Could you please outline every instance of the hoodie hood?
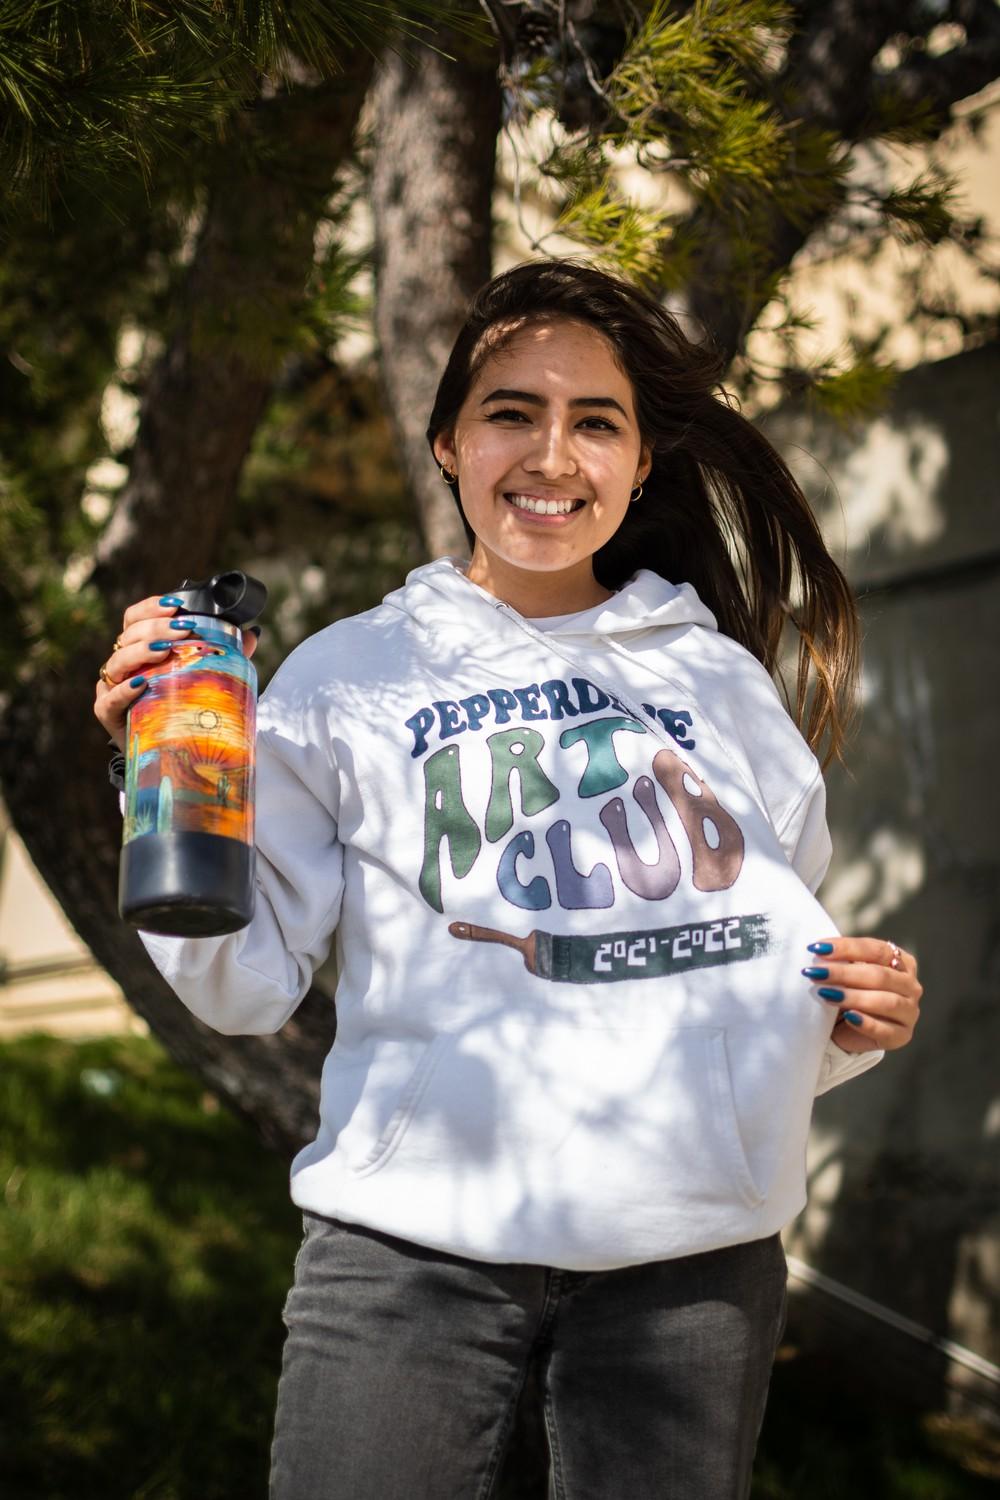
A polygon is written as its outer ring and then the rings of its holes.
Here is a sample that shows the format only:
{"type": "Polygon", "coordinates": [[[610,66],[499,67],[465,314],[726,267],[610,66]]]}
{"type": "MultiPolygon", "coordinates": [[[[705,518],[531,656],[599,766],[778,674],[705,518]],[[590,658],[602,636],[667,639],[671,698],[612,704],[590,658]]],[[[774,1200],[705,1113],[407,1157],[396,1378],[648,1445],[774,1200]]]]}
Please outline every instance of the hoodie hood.
{"type": "MultiPolygon", "coordinates": [[[[718,622],[690,583],[674,584],[649,570],[640,569],[612,598],[596,606],[558,619],[545,633],[554,638],[623,636],[650,629],[679,629],[699,626],[716,632],[718,622]]],[[[456,624],[472,624],[481,610],[516,612],[467,578],[468,563],[459,557],[444,557],[410,572],[403,587],[386,597],[385,605],[401,610],[427,628],[454,631],[456,624]]],[[[495,619],[495,614],[482,619],[495,619]]]]}

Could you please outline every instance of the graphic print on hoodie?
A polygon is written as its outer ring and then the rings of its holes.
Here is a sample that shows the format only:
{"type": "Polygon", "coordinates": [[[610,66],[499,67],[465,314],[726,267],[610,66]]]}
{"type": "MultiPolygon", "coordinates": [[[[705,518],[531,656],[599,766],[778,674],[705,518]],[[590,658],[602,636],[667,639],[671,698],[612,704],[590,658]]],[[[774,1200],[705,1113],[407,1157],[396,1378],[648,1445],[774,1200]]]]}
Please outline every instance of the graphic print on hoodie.
{"type": "MultiPolygon", "coordinates": [[[[690,764],[672,749],[659,747],[626,705],[582,676],[512,687],[491,687],[458,700],[439,700],[421,707],[405,722],[413,737],[412,758],[424,757],[424,853],[418,888],[430,906],[443,912],[441,867],[445,844],[452,874],[460,882],[493,844],[499,897],[512,907],[533,913],[550,909],[613,910],[620,887],[649,902],[667,902],[682,880],[681,859],[657,798],[665,795],[680,821],[690,854],[686,878],[698,892],[727,890],[738,880],[746,846],[740,826],[690,764]],[[587,870],[574,863],[574,826],[580,826],[579,803],[602,797],[598,817],[607,834],[618,879],[604,860],[587,870]],[[488,751],[490,791],[481,828],[463,798],[462,760],[488,751]],[[651,758],[648,773],[631,776],[616,750],[620,735],[643,735],[651,758]],[[536,848],[535,831],[523,826],[511,836],[517,812],[519,822],[537,819],[551,862],[550,873],[521,878],[518,861],[532,861],[536,848]],[[627,791],[655,842],[656,859],[649,861],[637,849],[623,795],[627,791]],[[430,741],[449,739],[469,730],[472,738],[433,749],[430,741]],[[545,734],[524,719],[566,724],[545,734]],[[542,818],[557,803],[559,816],[542,818]]],[[[768,925],[765,913],[740,913],[711,921],[573,935],[534,929],[524,936],[469,922],[452,920],[448,930],[455,938],[504,945],[521,953],[528,972],[553,981],[588,983],[663,976],[695,968],[745,961],[768,951],[768,925]]],[[[641,705],[686,750],[696,749],[691,712],[641,705]]]]}

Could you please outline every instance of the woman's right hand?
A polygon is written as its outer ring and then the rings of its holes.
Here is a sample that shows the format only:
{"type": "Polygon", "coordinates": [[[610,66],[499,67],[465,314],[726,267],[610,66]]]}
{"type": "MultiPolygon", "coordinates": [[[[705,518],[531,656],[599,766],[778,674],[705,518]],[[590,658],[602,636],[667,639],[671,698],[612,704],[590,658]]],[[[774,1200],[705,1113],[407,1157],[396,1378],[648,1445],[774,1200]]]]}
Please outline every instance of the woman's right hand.
{"type": "MultiPolygon", "coordinates": [[[[125,749],[127,711],[146,688],[145,668],[164,660],[169,654],[174,642],[197,637],[197,631],[190,628],[179,628],[186,618],[182,608],[168,602],[172,596],[152,596],[127,607],[123,617],[123,625],[112,654],[103,665],[110,682],[99,676],[95,690],[94,714],[120,749],[125,749]]],[[[248,658],[253,656],[258,638],[248,630],[242,632],[243,651],[248,658]]]]}

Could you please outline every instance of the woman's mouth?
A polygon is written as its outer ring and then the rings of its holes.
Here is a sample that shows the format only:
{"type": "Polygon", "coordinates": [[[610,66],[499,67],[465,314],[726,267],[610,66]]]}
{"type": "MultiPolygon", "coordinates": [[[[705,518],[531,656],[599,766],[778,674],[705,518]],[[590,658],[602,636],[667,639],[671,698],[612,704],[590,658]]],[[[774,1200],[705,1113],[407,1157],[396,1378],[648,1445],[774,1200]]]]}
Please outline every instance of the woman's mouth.
{"type": "Polygon", "coordinates": [[[583,508],[585,501],[581,498],[570,498],[562,500],[546,499],[532,495],[506,491],[504,498],[511,507],[525,514],[542,517],[563,517],[574,513],[583,508]]]}

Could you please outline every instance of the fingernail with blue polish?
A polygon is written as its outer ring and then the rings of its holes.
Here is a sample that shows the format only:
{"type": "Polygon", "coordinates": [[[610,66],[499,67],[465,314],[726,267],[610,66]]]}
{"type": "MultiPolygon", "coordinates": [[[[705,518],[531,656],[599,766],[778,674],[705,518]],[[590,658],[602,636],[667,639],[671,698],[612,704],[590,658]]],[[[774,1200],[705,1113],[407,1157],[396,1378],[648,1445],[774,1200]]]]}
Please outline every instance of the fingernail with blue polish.
{"type": "Polygon", "coordinates": [[[169,641],[154,641],[150,642],[150,649],[157,650],[171,650],[177,641],[171,640],[169,641]]]}
{"type": "Polygon", "coordinates": [[[140,675],[130,680],[130,687],[134,688],[144,684],[147,680],[146,678],[140,675]]]}
{"type": "Polygon", "coordinates": [[[826,942],[818,942],[807,945],[809,951],[817,954],[828,955],[833,953],[833,944],[826,942]]]}
{"type": "Polygon", "coordinates": [[[824,967],[805,967],[800,971],[804,976],[812,980],[826,979],[829,974],[829,970],[824,967]]]}
{"type": "Polygon", "coordinates": [[[818,994],[825,999],[838,1002],[844,999],[845,995],[843,990],[832,987],[819,987],[818,994]]]}
{"type": "Polygon", "coordinates": [[[190,630],[195,629],[195,622],[191,620],[180,620],[174,619],[169,622],[169,628],[177,630],[190,630]]]}
{"type": "Polygon", "coordinates": [[[173,595],[167,595],[160,598],[158,602],[161,607],[175,607],[184,608],[184,601],[178,597],[173,595]]]}
{"type": "Polygon", "coordinates": [[[860,1026],[863,1021],[863,1017],[858,1013],[851,1010],[842,1012],[842,1019],[855,1026],[860,1026]]]}

